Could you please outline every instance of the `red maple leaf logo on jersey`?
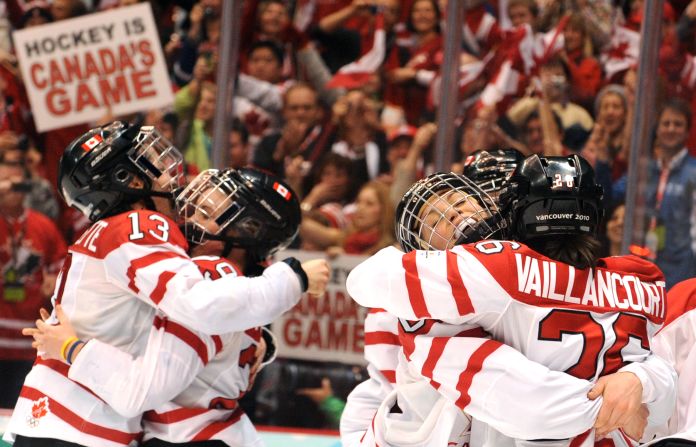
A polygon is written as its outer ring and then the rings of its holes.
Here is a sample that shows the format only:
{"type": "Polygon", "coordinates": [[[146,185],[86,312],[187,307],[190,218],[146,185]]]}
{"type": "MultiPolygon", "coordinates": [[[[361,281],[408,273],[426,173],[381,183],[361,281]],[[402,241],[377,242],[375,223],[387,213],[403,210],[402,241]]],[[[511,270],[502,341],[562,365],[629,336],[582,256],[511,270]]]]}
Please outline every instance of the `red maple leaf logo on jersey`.
{"type": "Polygon", "coordinates": [[[43,397],[38,400],[33,402],[31,413],[33,418],[38,419],[44,416],[48,413],[48,401],[47,397],[43,397]]]}

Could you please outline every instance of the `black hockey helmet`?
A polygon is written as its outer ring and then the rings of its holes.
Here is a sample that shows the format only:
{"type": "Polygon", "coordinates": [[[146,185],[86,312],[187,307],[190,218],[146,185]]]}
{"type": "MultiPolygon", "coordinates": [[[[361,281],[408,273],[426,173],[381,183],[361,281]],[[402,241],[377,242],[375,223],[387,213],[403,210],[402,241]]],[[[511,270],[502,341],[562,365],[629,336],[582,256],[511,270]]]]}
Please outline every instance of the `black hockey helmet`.
{"type": "Polygon", "coordinates": [[[490,194],[501,190],[516,168],[525,158],[523,154],[515,149],[510,148],[508,149],[500,149],[488,151],[484,150],[478,150],[465,158],[463,174],[474,182],[484,191],[490,194]]]}
{"type": "Polygon", "coordinates": [[[225,252],[234,247],[245,248],[253,260],[260,261],[290,244],[298,233],[301,216],[299,201],[293,190],[281,178],[250,168],[220,170],[210,169],[202,172],[176,197],[176,206],[185,223],[185,233],[188,240],[194,243],[200,243],[208,239],[224,241],[226,243],[225,252]]]}
{"type": "Polygon", "coordinates": [[[548,157],[533,155],[526,158],[513,174],[500,198],[501,207],[507,207],[511,237],[521,241],[544,236],[582,234],[596,235],[604,212],[602,201],[603,188],[595,180],[594,172],[590,164],[579,155],[548,157]]]}
{"type": "Polygon", "coordinates": [[[183,159],[180,152],[152,126],[138,126],[119,121],[93,129],[72,141],[68,146],[60,159],[58,177],[58,190],[67,204],[77,209],[91,220],[95,221],[127,210],[132,203],[142,200],[149,202],[149,207],[154,208],[150,198],[154,196],[173,198],[175,191],[183,185],[183,159]],[[140,180],[142,187],[133,187],[132,182],[136,179],[140,180]]]}
{"type": "Polygon", "coordinates": [[[397,207],[395,218],[395,234],[403,250],[407,252],[414,250],[439,250],[466,243],[477,242],[484,239],[504,237],[505,222],[492,198],[467,177],[451,173],[436,173],[416,182],[404,195],[397,207]]]}

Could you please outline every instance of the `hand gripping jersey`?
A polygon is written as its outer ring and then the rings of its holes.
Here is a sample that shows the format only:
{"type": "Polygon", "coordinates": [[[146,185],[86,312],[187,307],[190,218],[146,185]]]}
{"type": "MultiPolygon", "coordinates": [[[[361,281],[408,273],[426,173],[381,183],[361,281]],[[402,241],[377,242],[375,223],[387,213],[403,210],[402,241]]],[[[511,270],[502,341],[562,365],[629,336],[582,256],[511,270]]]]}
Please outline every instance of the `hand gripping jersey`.
{"type": "MultiPolygon", "coordinates": [[[[654,431],[654,435],[659,439],[671,437],[696,441],[696,279],[690,279],[681,282],[672,287],[667,294],[667,313],[664,326],[651,341],[656,354],[663,358],[674,367],[678,375],[678,386],[676,407],[668,423],[654,431]]],[[[646,441],[652,438],[653,433],[647,433],[643,440],[646,441]]]]}
{"type": "MultiPolygon", "coordinates": [[[[554,371],[563,371],[580,379],[593,380],[599,376],[620,370],[634,372],[644,384],[643,401],[651,406],[650,424],[659,424],[671,413],[674,397],[674,370],[650,353],[648,341],[664,319],[664,287],[661,273],[651,264],[632,257],[604,259],[596,270],[576,270],[570,266],[550,260],[520,244],[496,241],[485,241],[444,252],[412,252],[406,255],[393,248],[384,249],[352,271],[348,279],[348,291],[357,302],[368,307],[381,307],[401,318],[405,332],[413,332],[428,321],[413,320],[438,319],[450,324],[478,324],[495,338],[518,350],[531,361],[539,363],[554,371]]],[[[540,436],[512,427],[500,428],[495,419],[518,419],[520,426],[537,427],[538,421],[527,419],[529,402],[516,399],[524,385],[509,388],[507,400],[486,402],[484,412],[471,397],[490,388],[489,375],[485,380],[477,373],[494,358],[491,354],[501,349],[500,343],[485,339],[476,350],[463,345],[458,337],[416,338],[410,363],[418,362],[417,372],[429,378],[443,395],[473,417],[486,424],[496,426],[508,436],[524,439],[560,439],[580,434],[582,424],[574,424],[576,415],[540,436]],[[464,365],[451,360],[468,359],[464,365]]],[[[566,403],[559,395],[540,394],[531,401],[566,403]]],[[[518,368],[508,365],[507,374],[518,368]]]]}
{"type": "MultiPolygon", "coordinates": [[[[164,216],[150,211],[132,211],[97,222],[71,247],[58,279],[53,300],[62,305],[77,333],[89,342],[80,354],[93,350],[107,353],[114,359],[144,356],[148,345],[154,349],[173,339],[196,348],[174,350],[163,369],[155,357],[143,357],[141,366],[150,382],[142,381],[139,388],[128,388],[124,382],[138,383],[135,377],[124,377],[98,361],[82,366],[92,371],[92,381],[79,385],[68,378],[68,366],[61,362],[40,359],[27,377],[4,438],[12,441],[15,434],[31,437],[56,438],[88,446],[102,447],[135,445],[142,436],[140,422],[141,410],[151,396],[150,388],[162,374],[194,378],[188,372],[206,365],[222,347],[210,337],[202,338],[192,335],[192,329],[204,334],[229,333],[269,323],[299,300],[301,293],[299,280],[291,268],[283,263],[271,266],[258,279],[229,276],[209,282],[186,254],[187,244],[175,224],[164,216]],[[119,396],[111,406],[97,396],[102,393],[106,396],[119,396]]],[[[161,394],[163,403],[172,399],[189,384],[165,383],[169,388],[161,394]]]]}

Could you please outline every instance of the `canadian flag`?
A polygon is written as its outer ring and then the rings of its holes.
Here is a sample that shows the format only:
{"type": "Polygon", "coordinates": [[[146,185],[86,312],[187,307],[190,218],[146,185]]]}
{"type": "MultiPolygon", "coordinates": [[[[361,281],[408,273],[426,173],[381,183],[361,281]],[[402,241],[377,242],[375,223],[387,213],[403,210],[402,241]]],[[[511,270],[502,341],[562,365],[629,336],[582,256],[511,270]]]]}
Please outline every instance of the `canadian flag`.
{"type": "Polygon", "coordinates": [[[491,46],[491,38],[498,33],[497,21],[493,15],[486,11],[483,4],[467,12],[463,29],[463,40],[475,55],[480,56],[488,52],[491,46]]]}
{"type": "Polygon", "coordinates": [[[292,194],[289,189],[277,182],[274,182],[273,189],[277,192],[287,201],[291,200],[292,194]]]}
{"type": "Polygon", "coordinates": [[[606,79],[611,79],[613,75],[630,68],[637,64],[639,56],[640,34],[625,27],[618,26],[614,27],[610,41],[603,50],[600,56],[600,60],[606,74],[606,79]]]}
{"type": "Polygon", "coordinates": [[[327,88],[334,88],[341,87],[349,89],[359,87],[369,80],[370,76],[377,72],[379,68],[383,63],[386,52],[386,33],[384,29],[384,20],[383,15],[380,11],[375,17],[375,29],[372,48],[356,61],[341,67],[338,71],[326,85],[327,88]]]}
{"type": "Polygon", "coordinates": [[[92,150],[100,144],[103,140],[101,136],[102,135],[96,134],[88,140],[81,145],[82,149],[86,152],[88,152],[92,150]]]}
{"type": "Polygon", "coordinates": [[[563,32],[570,18],[570,15],[564,15],[559,21],[556,27],[546,33],[537,33],[535,37],[535,46],[534,51],[537,65],[542,64],[548,60],[564,48],[564,37],[563,32]]]}
{"type": "MultiPolygon", "coordinates": [[[[459,100],[465,99],[468,95],[471,84],[483,75],[484,70],[493,57],[493,53],[488,53],[482,61],[477,59],[461,63],[459,69],[458,88],[459,100]]],[[[428,101],[429,106],[434,107],[440,105],[441,88],[442,77],[438,75],[433,81],[430,86],[428,101]]]]}
{"type": "Polygon", "coordinates": [[[492,81],[487,84],[482,93],[479,102],[479,106],[495,106],[502,102],[507,97],[515,96],[520,89],[520,83],[521,75],[519,71],[514,68],[512,62],[508,60],[504,62],[494,77],[492,81]]]}

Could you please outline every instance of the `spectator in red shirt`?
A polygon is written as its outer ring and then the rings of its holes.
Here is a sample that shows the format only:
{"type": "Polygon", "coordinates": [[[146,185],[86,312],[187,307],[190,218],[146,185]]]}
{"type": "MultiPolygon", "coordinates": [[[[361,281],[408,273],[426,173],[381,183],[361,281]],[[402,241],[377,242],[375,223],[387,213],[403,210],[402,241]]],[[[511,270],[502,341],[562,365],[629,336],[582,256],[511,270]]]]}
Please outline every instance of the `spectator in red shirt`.
{"type": "Polygon", "coordinates": [[[442,57],[442,36],[440,28],[441,13],[437,2],[432,0],[416,0],[412,5],[407,25],[412,37],[406,41],[401,41],[395,50],[391,52],[385,65],[387,83],[385,90],[385,98],[386,102],[402,108],[409,124],[417,125],[426,106],[429,86],[439,70],[442,57]]]}
{"type": "Polygon", "coordinates": [[[590,110],[594,99],[600,87],[602,79],[601,68],[598,61],[592,55],[592,46],[583,17],[578,14],[572,14],[563,32],[564,36],[564,48],[560,55],[570,71],[570,100],[590,110]]]}
{"type": "Polygon", "coordinates": [[[0,379],[4,391],[0,394],[0,407],[13,407],[26,375],[30,370],[36,355],[29,340],[21,335],[21,328],[31,326],[41,308],[48,305],[48,298],[53,290],[58,269],[67,251],[67,247],[56,225],[45,215],[24,207],[26,176],[25,166],[16,163],[10,164],[2,158],[0,162],[0,313],[0,379]]]}

